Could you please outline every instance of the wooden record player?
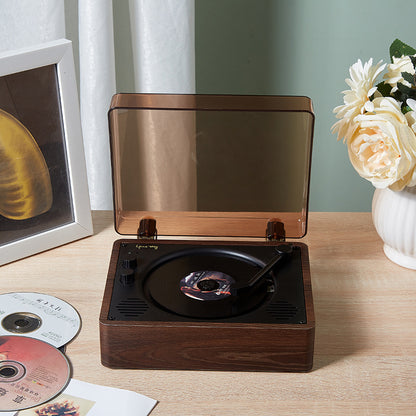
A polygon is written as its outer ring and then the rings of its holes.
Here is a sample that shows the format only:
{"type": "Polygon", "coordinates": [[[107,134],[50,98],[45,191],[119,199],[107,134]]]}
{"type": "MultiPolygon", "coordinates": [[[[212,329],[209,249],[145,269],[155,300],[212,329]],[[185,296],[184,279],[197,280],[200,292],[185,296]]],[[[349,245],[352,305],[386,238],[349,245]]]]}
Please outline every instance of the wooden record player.
{"type": "Polygon", "coordinates": [[[311,102],[307,97],[265,96],[118,94],[113,97],[109,113],[114,193],[114,220],[117,233],[134,237],[120,239],[114,243],[100,317],[101,362],[110,368],[251,371],[307,371],[312,368],[315,324],[307,246],[297,240],[306,234],[310,165],[314,119],[311,102]]]}

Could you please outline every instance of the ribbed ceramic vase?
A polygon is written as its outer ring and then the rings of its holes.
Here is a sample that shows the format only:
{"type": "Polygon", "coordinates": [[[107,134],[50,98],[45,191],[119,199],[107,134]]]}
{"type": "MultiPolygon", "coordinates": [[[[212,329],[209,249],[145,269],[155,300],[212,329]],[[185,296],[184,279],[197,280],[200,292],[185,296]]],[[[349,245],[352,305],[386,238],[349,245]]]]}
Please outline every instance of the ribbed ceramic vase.
{"type": "Polygon", "coordinates": [[[374,226],[384,243],[384,251],[387,257],[394,262],[404,267],[416,270],[416,187],[406,187],[402,191],[396,192],[389,189],[376,189],[373,197],[372,208],[372,214],[374,226]]]}

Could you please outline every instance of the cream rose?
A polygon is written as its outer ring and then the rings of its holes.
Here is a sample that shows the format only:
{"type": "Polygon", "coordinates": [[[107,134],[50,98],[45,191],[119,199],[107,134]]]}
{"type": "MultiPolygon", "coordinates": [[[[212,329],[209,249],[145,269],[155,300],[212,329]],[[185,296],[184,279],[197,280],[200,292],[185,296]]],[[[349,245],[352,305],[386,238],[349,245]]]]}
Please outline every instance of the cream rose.
{"type": "Polygon", "coordinates": [[[372,58],[367,62],[363,63],[359,60],[349,68],[350,78],[345,80],[350,90],[343,91],[344,97],[344,104],[337,107],[333,110],[339,120],[332,126],[332,131],[338,133],[338,140],[346,136],[351,120],[357,115],[365,113],[367,111],[373,111],[373,104],[370,97],[377,92],[376,84],[376,80],[378,76],[384,69],[386,65],[381,61],[374,65],[372,58]]]}
{"type": "Polygon", "coordinates": [[[406,72],[415,75],[415,70],[413,65],[409,56],[403,56],[399,58],[392,56],[393,62],[387,66],[387,72],[384,76],[385,82],[391,85],[393,93],[397,90],[397,83],[400,83],[410,88],[411,84],[405,80],[402,76],[402,72],[406,72]]]}
{"type": "Polygon", "coordinates": [[[416,134],[416,101],[412,99],[407,99],[406,105],[407,104],[411,109],[411,111],[409,111],[405,114],[408,124],[416,134]]]}
{"type": "Polygon", "coordinates": [[[352,164],[360,176],[370,181],[377,188],[389,188],[396,191],[401,190],[406,186],[416,185],[416,136],[408,124],[406,118],[402,113],[399,104],[391,97],[380,97],[373,100],[374,107],[373,111],[355,117],[347,138],[348,153],[352,164]]]}

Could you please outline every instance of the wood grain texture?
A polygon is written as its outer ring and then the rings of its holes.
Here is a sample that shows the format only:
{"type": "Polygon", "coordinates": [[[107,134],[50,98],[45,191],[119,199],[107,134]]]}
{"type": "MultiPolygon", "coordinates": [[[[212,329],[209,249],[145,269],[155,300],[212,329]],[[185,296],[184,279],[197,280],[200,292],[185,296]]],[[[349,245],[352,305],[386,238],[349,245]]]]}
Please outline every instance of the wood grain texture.
{"type": "Polygon", "coordinates": [[[113,231],[112,212],[94,212],[94,236],[0,267],[1,292],[35,291],[59,297],[71,303],[81,314],[83,325],[79,335],[67,348],[67,355],[73,365],[73,377],[84,381],[133,390],[160,401],[151,415],[241,415],[254,416],[319,415],[328,416],[346,415],[415,416],[416,409],[416,272],[402,268],[389,261],[383,254],[381,241],[374,230],[369,213],[310,213],[308,235],[301,241],[308,245],[309,251],[316,323],[314,366],[310,373],[288,373],[146,370],[112,370],[100,364],[99,327],[99,315],[113,241],[120,237],[113,231]]]}
{"type": "Polygon", "coordinates": [[[308,371],[312,365],[313,339],[313,328],[295,328],[288,326],[263,326],[244,324],[225,325],[207,324],[197,325],[149,323],[144,324],[131,324],[118,326],[106,325],[101,326],[103,357],[102,361],[105,365],[116,368],[208,370],[229,371],[308,371]]]}

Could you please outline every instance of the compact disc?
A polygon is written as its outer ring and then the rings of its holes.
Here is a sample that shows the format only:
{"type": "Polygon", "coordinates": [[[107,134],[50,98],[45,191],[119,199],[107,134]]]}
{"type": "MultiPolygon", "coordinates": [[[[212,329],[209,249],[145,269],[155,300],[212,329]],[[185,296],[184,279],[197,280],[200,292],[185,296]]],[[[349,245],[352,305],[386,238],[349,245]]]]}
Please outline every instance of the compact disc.
{"type": "Polygon", "coordinates": [[[69,381],[70,373],[70,366],[64,355],[57,349],[45,342],[32,338],[21,336],[0,336],[0,412],[17,411],[45,403],[62,391],[69,381]]]}
{"type": "Polygon", "coordinates": [[[25,336],[41,340],[46,342],[58,348],[66,344],[74,338],[79,331],[81,323],[79,315],[73,307],[64,301],[53,296],[37,293],[24,292],[20,293],[9,293],[0,295],[0,336],[6,335],[25,336]]]}
{"type": "Polygon", "coordinates": [[[195,272],[192,272],[180,280],[180,289],[185,295],[198,300],[216,300],[231,296],[231,286],[236,282],[233,278],[224,273],[216,271],[199,271],[195,272]]]}

